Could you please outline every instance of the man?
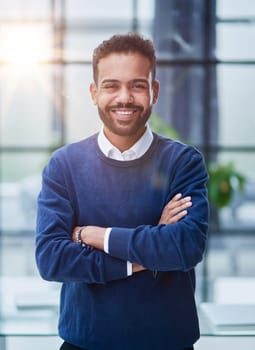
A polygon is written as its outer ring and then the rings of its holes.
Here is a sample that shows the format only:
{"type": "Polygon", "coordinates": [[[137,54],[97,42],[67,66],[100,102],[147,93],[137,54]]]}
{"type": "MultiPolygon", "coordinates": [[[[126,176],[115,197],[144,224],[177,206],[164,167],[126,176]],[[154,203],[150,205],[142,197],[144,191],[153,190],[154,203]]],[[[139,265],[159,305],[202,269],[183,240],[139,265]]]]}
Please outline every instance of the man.
{"type": "Polygon", "coordinates": [[[151,132],[148,122],[152,109],[158,98],[159,84],[155,77],[155,53],[152,43],[136,34],[114,36],[94,49],[93,62],[94,81],[89,88],[103,125],[99,133],[79,142],[64,147],[54,153],[43,173],[42,191],[39,195],[36,246],[36,257],[39,270],[44,279],[62,282],[59,328],[59,334],[65,341],[60,349],[117,350],[169,350],[192,349],[195,341],[200,337],[194,297],[195,282],[194,267],[201,261],[205,247],[208,219],[208,209],[206,185],[207,175],[202,155],[192,147],[163,137],[151,132]]]}

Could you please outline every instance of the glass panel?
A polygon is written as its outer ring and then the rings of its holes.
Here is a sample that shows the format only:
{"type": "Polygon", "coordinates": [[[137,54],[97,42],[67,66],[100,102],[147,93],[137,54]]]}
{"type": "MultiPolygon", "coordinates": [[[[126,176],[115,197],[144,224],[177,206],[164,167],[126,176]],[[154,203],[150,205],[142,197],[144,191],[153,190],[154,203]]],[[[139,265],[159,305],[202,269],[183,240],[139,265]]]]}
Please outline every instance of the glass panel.
{"type": "Polygon", "coordinates": [[[52,54],[53,39],[52,36],[52,29],[50,25],[46,23],[42,23],[20,22],[15,21],[11,22],[6,22],[0,23],[0,60],[4,62],[11,63],[24,68],[24,64],[28,64],[50,59],[52,54]]]}
{"type": "Polygon", "coordinates": [[[185,142],[203,145],[203,137],[204,91],[204,87],[205,71],[203,66],[181,65],[176,65],[172,67],[158,67],[157,74],[157,78],[159,79],[161,88],[158,102],[154,109],[156,113],[160,115],[168,124],[176,130],[180,138],[185,142]]]}
{"type": "MultiPolygon", "coordinates": [[[[220,152],[218,159],[219,164],[233,164],[235,171],[244,176],[245,180],[244,186],[242,190],[239,188],[238,183],[235,178],[232,178],[233,191],[230,203],[225,207],[220,209],[218,213],[219,215],[219,232],[226,231],[226,232],[233,231],[242,242],[241,235],[250,235],[251,239],[255,243],[254,235],[255,219],[254,215],[255,211],[255,159],[255,152],[240,152],[236,153],[230,152],[220,152]]],[[[247,266],[247,271],[251,268],[247,266]]],[[[254,258],[253,260],[253,267],[254,265],[254,258]]]]}
{"type": "Polygon", "coordinates": [[[255,78],[255,70],[254,66],[236,65],[220,65],[218,68],[218,91],[219,113],[219,143],[222,145],[234,146],[249,145],[255,146],[254,132],[255,128],[255,120],[254,116],[255,104],[253,93],[252,94],[255,78]]]}
{"type": "Polygon", "coordinates": [[[78,60],[85,61],[83,60],[91,61],[92,57],[93,49],[104,40],[110,37],[117,32],[120,34],[125,33],[131,31],[131,23],[123,24],[118,25],[118,23],[112,24],[109,27],[109,23],[105,23],[101,21],[96,23],[95,26],[89,27],[85,26],[79,29],[75,30],[75,28],[70,28],[66,34],[65,39],[65,60],[78,60]]]}
{"type": "Polygon", "coordinates": [[[248,17],[255,16],[255,4],[253,0],[230,0],[232,1],[226,0],[218,0],[216,1],[217,7],[217,15],[221,17],[239,17],[237,18],[244,17],[248,17]]]}
{"type": "MultiPolygon", "coordinates": [[[[113,0],[103,3],[98,0],[92,3],[89,1],[79,1],[80,6],[77,6],[77,2],[66,1],[66,12],[67,28],[65,40],[65,58],[71,60],[91,60],[92,51],[101,41],[117,33],[126,33],[132,30],[134,17],[132,1],[126,0],[118,4],[113,0]]],[[[153,8],[154,2],[152,0],[146,3],[138,1],[138,12],[137,25],[141,33],[147,36],[151,36],[151,21],[153,17],[153,8]]]]}
{"type": "Polygon", "coordinates": [[[152,31],[154,16],[155,0],[138,0],[137,8],[138,18],[139,23],[138,24],[138,31],[147,37],[152,38],[152,31]]]}
{"type": "Polygon", "coordinates": [[[0,68],[1,110],[0,108],[1,118],[1,144],[5,146],[52,146],[59,144],[61,136],[61,126],[59,100],[61,93],[60,89],[54,91],[59,87],[60,73],[54,67],[34,65],[23,66],[9,65],[5,65],[0,68]]]}
{"type": "MultiPolygon", "coordinates": [[[[219,153],[217,161],[222,164],[233,163],[236,170],[241,173],[246,177],[248,182],[255,180],[255,151],[245,152],[247,151],[242,151],[240,150],[239,152],[229,151],[223,151],[219,153]]],[[[254,195],[254,201],[255,199],[255,193],[254,195]]]]}
{"type": "MultiPolygon", "coordinates": [[[[167,1],[159,2],[155,1],[154,35],[156,46],[158,53],[158,58],[163,59],[204,59],[205,51],[205,46],[204,48],[205,40],[204,36],[206,33],[206,23],[204,20],[204,12],[205,10],[203,4],[192,2],[181,2],[167,1]]],[[[214,52],[211,49],[209,54],[213,56],[214,52]]]]}
{"type": "Polygon", "coordinates": [[[0,302],[1,335],[22,334],[57,334],[56,318],[58,302],[59,284],[53,283],[49,284],[40,278],[36,267],[34,255],[34,237],[37,196],[39,192],[41,179],[41,172],[49,157],[49,153],[31,152],[26,153],[18,152],[7,153],[1,154],[0,193],[0,254],[1,266],[0,291],[1,295],[0,302]],[[43,328],[35,327],[39,323],[43,328]]]}
{"type": "Polygon", "coordinates": [[[24,153],[20,152],[18,153],[6,153],[1,155],[1,172],[0,176],[1,180],[0,187],[0,215],[1,219],[0,226],[0,230],[3,235],[8,234],[23,235],[24,232],[26,237],[27,233],[34,234],[36,209],[36,201],[40,186],[40,174],[43,167],[46,163],[50,155],[46,153],[24,153]]]}
{"type": "Polygon", "coordinates": [[[46,151],[42,153],[36,150],[34,152],[31,148],[29,152],[22,152],[22,150],[14,152],[9,152],[1,153],[1,159],[0,178],[2,183],[6,183],[21,182],[27,179],[31,176],[34,178],[34,176],[39,176],[43,167],[46,163],[49,157],[50,153],[46,151]]]}
{"type": "Polygon", "coordinates": [[[76,65],[66,67],[66,96],[69,96],[66,100],[66,111],[67,133],[67,142],[77,141],[79,139],[89,136],[100,129],[101,125],[100,119],[97,112],[97,109],[92,102],[89,91],[89,85],[92,80],[92,65],[76,65]]]}
{"type": "Polygon", "coordinates": [[[138,12],[138,16],[139,20],[147,20],[152,21],[154,17],[154,12],[155,0],[137,0],[138,4],[137,8],[138,12]]]}
{"type": "Polygon", "coordinates": [[[132,18],[132,1],[128,0],[123,0],[117,4],[115,0],[109,0],[106,2],[99,0],[95,0],[92,2],[89,0],[78,0],[74,1],[70,0],[66,0],[66,15],[68,19],[88,19],[90,20],[107,18],[108,19],[128,19],[132,18]]]}
{"type": "Polygon", "coordinates": [[[255,19],[254,22],[246,24],[246,25],[238,23],[233,24],[227,23],[219,23],[217,26],[217,43],[216,54],[219,59],[226,60],[232,60],[230,59],[239,60],[255,60],[255,47],[252,43],[254,42],[255,32],[255,19]]]}
{"type": "Polygon", "coordinates": [[[28,19],[32,18],[33,19],[37,19],[42,18],[49,17],[50,5],[51,1],[49,0],[38,1],[24,0],[0,0],[0,9],[1,7],[0,15],[0,19],[12,19],[16,20],[17,18],[28,19]]]}

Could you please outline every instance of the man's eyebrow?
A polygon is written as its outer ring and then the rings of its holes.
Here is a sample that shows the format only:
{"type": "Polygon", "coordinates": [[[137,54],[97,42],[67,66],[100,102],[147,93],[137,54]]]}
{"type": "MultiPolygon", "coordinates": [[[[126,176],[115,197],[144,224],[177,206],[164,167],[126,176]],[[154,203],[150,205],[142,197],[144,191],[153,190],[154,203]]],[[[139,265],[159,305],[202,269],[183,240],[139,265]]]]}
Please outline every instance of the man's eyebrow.
{"type": "Polygon", "coordinates": [[[137,78],[132,80],[129,82],[134,83],[139,82],[148,83],[148,80],[143,78],[137,78]]]}
{"type": "MultiPolygon", "coordinates": [[[[131,80],[127,82],[129,83],[133,83],[140,82],[147,83],[148,85],[148,80],[143,78],[136,78],[135,79],[131,79],[131,80]]],[[[101,84],[110,83],[114,83],[118,82],[116,83],[121,82],[117,79],[105,79],[103,80],[102,80],[101,84]]]]}
{"type": "Polygon", "coordinates": [[[112,83],[115,82],[113,83],[120,82],[116,79],[105,79],[103,80],[102,80],[101,84],[110,83],[112,83]]]}

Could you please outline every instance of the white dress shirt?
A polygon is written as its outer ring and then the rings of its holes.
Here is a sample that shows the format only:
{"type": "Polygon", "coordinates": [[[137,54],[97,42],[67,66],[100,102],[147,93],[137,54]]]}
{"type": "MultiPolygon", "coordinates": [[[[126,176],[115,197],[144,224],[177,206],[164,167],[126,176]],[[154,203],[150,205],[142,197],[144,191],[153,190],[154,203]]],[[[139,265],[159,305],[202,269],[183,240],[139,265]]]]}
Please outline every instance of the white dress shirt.
{"type": "MultiPolygon", "coordinates": [[[[102,128],[98,136],[98,143],[100,150],[104,153],[106,157],[117,160],[122,161],[126,161],[133,160],[139,158],[144,155],[149,148],[153,140],[153,134],[148,124],[144,133],[138,141],[129,149],[123,152],[122,152],[117,148],[113,145],[111,143],[106,137],[102,128]]],[[[107,228],[105,233],[104,240],[104,251],[109,254],[109,239],[111,231],[111,228],[107,228]]],[[[128,276],[132,274],[132,264],[129,262],[127,262],[127,274],[128,276]]]]}

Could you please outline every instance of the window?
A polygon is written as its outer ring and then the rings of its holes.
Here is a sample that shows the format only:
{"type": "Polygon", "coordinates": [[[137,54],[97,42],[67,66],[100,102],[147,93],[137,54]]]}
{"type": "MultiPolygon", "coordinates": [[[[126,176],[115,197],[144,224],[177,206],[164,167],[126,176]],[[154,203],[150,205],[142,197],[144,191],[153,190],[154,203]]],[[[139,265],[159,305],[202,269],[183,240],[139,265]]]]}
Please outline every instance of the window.
{"type": "MultiPolygon", "coordinates": [[[[34,259],[34,232],[36,209],[36,200],[40,186],[40,174],[52,151],[64,144],[78,140],[92,134],[101,127],[97,112],[90,100],[88,86],[91,79],[91,56],[93,48],[104,39],[118,32],[137,31],[155,40],[158,57],[158,76],[161,82],[161,94],[155,112],[175,128],[183,141],[194,144],[205,154],[208,164],[212,161],[225,164],[231,162],[247,177],[247,183],[243,193],[236,192],[231,204],[219,212],[219,226],[211,235],[215,237],[210,248],[224,262],[227,258],[225,246],[230,247],[228,240],[219,241],[219,233],[224,233],[233,240],[244,242],[246,236],[249,247],[255,247],[253,234],[255,225],[254,213],[255,201],[255,149],[254,132],[255,128],[253,87],[255,78],[255,49],[253,42],[255,31],[255,3],[251,0],[224,0],[201,2],[184,2],[143,0],[102,1],[76,0],[8,1],[0,0],[0,217],[0,275],[2,283],[24,280],[40,281],[34,259]]],[[[251,261],[243,257],[237,271],[233,269],[233,264],[220,264],[226,268],[223,272],[211,267],[209,254],[208,266],[209,280],[203,280],[203,266],[198,267],[198,281],[206,284],[198,283],[199,298],[209,297],[200,291],[210,287],[211,280],[219,273],[230,275],[237,274],[251,275],[251,261]]],[[[1,303],[0,312],[4,317],[11,312],[17,317],[18,311],[1,303]]],[[[29,294],[38,294],[37,282],[33,283],[29,294]]],[[[17,291],[13,287],[10,296],[17,297],[17,291]]],[[[57,291],[54,283],[51,290],[57,291]]]]}

